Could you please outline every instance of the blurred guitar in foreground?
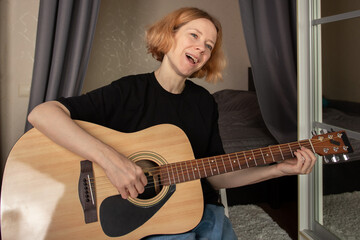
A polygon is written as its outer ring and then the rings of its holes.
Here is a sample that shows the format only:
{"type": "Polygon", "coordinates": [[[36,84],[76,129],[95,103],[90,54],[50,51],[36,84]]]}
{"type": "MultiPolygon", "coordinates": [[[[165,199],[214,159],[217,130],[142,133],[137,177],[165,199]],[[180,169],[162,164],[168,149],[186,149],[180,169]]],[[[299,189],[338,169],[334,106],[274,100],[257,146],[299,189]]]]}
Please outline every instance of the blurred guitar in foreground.
{"type": "Polygon", "coordinates": [[[119,239],[136,239],[155,234],[172,234],[185,232],[195,227],[201,219],[203,211],[203,196],[199,179],[234,171],[281,161],[294,157],[293,152],[303,146],[322,156],[329,155],[337,159],[335,154],[351,153],[352,148],[344,131],[334,132],[315,136],[311,139],[200,159],[195,159],[188,138],[182,130],[175,126],[167,124],[159,125],[134,133],[121,133],[92,123],[77,121],[80,126],[142,167],[148,179],[146,191],[137,198],[122,199],[99,166],[72,153],[54,143],[34,128],[24,134],[14,146],[7,160],[2,186],[1,205],[1,229],[2,239],[8,240],[17,239],[104,239],[108,237],[119,239]]]}

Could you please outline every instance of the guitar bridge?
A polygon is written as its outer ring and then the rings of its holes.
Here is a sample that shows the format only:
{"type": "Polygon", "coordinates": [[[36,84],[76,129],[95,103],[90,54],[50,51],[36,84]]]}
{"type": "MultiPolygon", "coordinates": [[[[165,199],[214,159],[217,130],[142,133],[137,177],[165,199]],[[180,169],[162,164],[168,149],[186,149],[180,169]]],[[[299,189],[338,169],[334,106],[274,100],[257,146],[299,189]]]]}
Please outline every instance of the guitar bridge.
{"type": "Polygon", "coordinates": [[[89,223],[96,222],[98,219],[97,215],[96,202],[95,188],[94,183],[94,178],[92,162],[88,160],[84,160],[80,162],[81,166],[81,170],[79,179],[78,188],[79,197],[84,213],[84,219],[86,224],[89,223]]]}

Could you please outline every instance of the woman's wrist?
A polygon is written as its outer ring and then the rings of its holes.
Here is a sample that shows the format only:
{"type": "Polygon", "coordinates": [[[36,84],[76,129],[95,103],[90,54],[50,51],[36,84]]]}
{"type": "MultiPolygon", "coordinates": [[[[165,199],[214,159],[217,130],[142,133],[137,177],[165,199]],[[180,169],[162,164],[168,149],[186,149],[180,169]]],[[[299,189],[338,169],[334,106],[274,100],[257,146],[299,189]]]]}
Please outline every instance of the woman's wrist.
{"type": "Polygon", "coordinates": [[[288,175],[284,173],[279,166],[281,165],[278,163],[274,163],[276,164],[269,165],[270,170],[271,172],[272,178],[283,177],[281,176],[285,176],[288,175]]]}

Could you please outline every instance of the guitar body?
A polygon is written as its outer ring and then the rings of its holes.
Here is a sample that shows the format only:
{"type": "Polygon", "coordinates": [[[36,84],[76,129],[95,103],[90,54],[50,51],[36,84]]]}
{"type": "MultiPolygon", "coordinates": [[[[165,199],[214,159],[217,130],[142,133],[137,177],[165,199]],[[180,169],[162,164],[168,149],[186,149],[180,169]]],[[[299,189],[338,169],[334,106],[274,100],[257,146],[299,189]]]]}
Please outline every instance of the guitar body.
{"type": "MultiPolygon", "coordinates": [[[[32,129],[21,137],[12,150],[8,158],[4,173],[1,197],[1,230],[2,238],[7,240],[18,239],[101,239],[112,237],[119,239],[139,239],[146,236],[156,234],[173,234],[185,232],[193,228],[200,222],[203,211],[203,198],[200,180],[191,181],[163,187],[156,195],[151,197],[123,200],[107,178],[103,170],[97,164],[92,164],[94,178],[93,183],[95,191],[94,198],[96,209],[97,221],[85,223],[83,207],[79,199],[79,178],[81,170],[80,162],[84,159],[55,144],[36,129],[32,129]],[[123,226],[128,221],[130,226],[123,226]]],[[[165,124],[156,126],[134,133],[122,133],[90,123],[78,121],[79,125],[91,134],[108,144],[135,162],[150,162],[158,165],[194,159],[190,143],[182,130],[172,125],[165,124]]]]}
{"type": "Polygon", "coordinates": [[[202,178],[281,161],[294,157],[294,152],[303,146],[322,156],[332,155],[332,162],[337,163],[341,154],[354,152],[344,131],[333,132],[315,136],[311,139],[257,149],[199,159],[195,159],[189,142],[184,132],[178,127],[167,124],[158,125],[135,133],[122,133],[91,123],[77,121],[78,124],[88,132],[112,147],[142,167],[148,181],[145,192],[136,198],[122,199],[101,168],[57,145],[34,128],[21,137],[9,154],[4,173],[1,196],[1,232],[3,240],[44,239],[104,239],[108,238],[133,240],[156,234],[175,234],[189,231],[200,222],[203,212],[203,198],[200,180],[202,178]]]}

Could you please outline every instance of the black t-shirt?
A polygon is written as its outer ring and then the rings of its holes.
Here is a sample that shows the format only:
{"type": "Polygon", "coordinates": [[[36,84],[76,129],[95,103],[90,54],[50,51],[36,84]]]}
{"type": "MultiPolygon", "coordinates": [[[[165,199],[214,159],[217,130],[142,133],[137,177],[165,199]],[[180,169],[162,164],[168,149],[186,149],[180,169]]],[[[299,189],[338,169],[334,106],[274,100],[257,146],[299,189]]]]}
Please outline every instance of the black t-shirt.
{"type": "MultiPolygon", "coordinates": [[[[82,120],[95,123],[118,131],[127,133],[142,130],[148,127],[164,123],[169,123],[180,127],[187,135],[191,144],[196,159],[223,154],[224,153],[218,127],[218,116],[217,105],[213,97],[208,91],[192,82],[186,79],[184,91],[180,94],[173,94],[163,89],[152,72],[146,74],[132,75],[117,80],[106,86],[99,88],[81,96],[57,99],[70,111],[72,119],[82,120]]],[[[217,195],[208,182],[202,179],[202,183],[204,195],[205,203],[215,203],[217,200],[217,195]]]]}

